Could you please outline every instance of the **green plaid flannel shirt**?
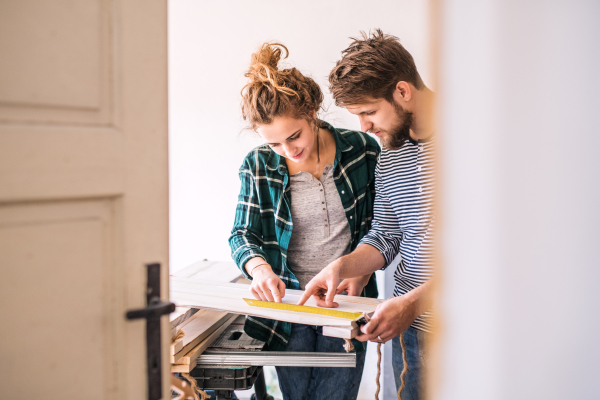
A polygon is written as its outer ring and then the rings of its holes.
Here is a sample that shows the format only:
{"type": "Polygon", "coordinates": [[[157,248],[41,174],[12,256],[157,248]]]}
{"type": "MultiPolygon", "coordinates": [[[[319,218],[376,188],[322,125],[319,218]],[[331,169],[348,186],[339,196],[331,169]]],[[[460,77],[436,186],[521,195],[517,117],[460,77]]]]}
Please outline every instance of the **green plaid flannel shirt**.
{"type": "MultiPolygon", "coordinates": [[[[251,151],[246,157],[239,171],[241,188],[236,209],[234,226],[229,241],[233,258],[246,278],[252,279],[244,269],[245,262],[254,257],[260,257],[270,264],[273,270],[290,289],[299,289],[299,282],[288,266],[286,257],[293,226],[291,215],[291,199],[288,172],[285,159],[272,151],[268,145],[262,145],[251,151]]],[[[380,149],[376,141],[365,133],[356,131],[337,129],[322,120],[320,125],[332,132],[336,143],[336,151],[334,167],[334,180],[344,208],[352,236],[351,250],[355,249],[361,239],[371,227],[375,194],[374,183],[374,173],[380,149]]],[[[246,333],[252,337],[266,342],[269,350],[281,351],[286,349],[291,330],[290,323],[248,316],[245,326],[246,333]]],[[[378,294],[374,273],[360,295],[375,298],[378,294]]],[[[364,348],[361,342],[353,341],[358,352],[364,348]]]]}

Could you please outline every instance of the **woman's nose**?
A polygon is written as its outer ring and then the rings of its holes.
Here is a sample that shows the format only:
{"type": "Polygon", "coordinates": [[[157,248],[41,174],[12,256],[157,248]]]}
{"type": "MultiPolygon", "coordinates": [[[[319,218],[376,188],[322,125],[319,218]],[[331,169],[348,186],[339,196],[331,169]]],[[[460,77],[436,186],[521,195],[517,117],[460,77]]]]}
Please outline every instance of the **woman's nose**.
{"type": "Polygon", "coordinates": [[[282,147],[286,155],[291,157],[294,156],[293,151],[293,146],[292,146],[288,144],[283,144],[282,147]]]}

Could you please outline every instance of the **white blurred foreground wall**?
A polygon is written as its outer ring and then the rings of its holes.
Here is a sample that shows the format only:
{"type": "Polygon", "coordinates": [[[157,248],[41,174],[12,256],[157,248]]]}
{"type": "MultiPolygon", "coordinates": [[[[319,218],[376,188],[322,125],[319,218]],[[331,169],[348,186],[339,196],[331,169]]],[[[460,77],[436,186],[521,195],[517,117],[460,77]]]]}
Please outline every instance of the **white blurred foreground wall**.
{"type": "Polygon", "coordinates": [[[440,41],[441,54],[440,75],[442,151],[442,301],[443,315],[441,379],[437,383],[436,399],[484,400],[507,399],[600,399],[600,242],[600,129],[599,125],[600,57],[598,52],[600,1],[518,1],[514,0],[472,1],[442,1],[440,41]]]}

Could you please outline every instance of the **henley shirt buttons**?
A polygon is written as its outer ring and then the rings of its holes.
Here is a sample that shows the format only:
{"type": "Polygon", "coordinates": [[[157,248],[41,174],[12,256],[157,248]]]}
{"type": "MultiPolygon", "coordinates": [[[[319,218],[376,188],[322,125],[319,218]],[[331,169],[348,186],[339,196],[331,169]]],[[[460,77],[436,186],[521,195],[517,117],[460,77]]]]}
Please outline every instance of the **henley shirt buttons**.
{"type": "Polygon", "coordinates": [[[341,194],[344,194],[346,192],[342,191],[341,190],[341,194]]]}
{"type": "Polygon", "coordinates": [[[422,187],[419,187],[419,192],[422,192],[422,187]]]}
{"type": "Polygon", "coordinates": [[[350,216],[350,219],[354,218],[352,217],[354,216],[350,216]]]}
{"type": "Polygon", "coordinates": [[[419,173],[420,172],[422,168],[420,165],[418,168],[419,173]]]}

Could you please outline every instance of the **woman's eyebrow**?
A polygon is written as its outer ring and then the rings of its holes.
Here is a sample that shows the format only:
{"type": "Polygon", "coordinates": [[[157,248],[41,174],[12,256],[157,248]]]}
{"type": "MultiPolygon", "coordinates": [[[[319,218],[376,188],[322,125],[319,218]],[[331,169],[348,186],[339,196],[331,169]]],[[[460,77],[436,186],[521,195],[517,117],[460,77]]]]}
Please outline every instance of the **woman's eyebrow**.
{"type": "MultiPolygon", "coordinates": [[[[285,139],[288,140],[300,132],[301,132],[302,129],[299,129],[287,138],[285,139]]],[[[269,142],[266,144],[271,145],[275,145],[279,143],[273,143],[269,142]]]]}
{"type": "Polygon", "coordinates": [[[300,132],[301,132],[301,129],[298,130],[288,137],[286,140],[288,140],[300,132]]]}

